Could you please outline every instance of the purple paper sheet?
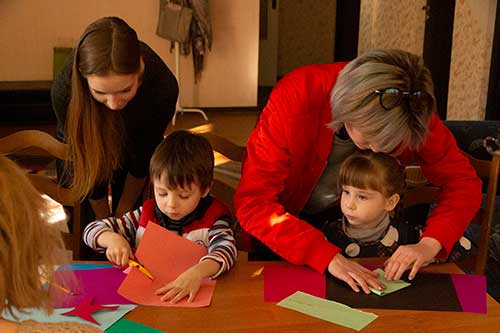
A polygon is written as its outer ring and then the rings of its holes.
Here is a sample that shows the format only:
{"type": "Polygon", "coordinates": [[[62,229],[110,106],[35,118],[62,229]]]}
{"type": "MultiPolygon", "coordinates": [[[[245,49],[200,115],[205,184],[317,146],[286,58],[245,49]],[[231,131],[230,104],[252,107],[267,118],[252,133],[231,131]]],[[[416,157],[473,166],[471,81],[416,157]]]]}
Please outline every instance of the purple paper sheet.
{"type": "Polygon", "coordinates": [[[480,313],[484,314],[487,313],[487,306],[486,279],[484,275],[461,274],[451,274],[451,276],[459,301],[464,312],[480,313]]]}
{"type": "Polygon", "coordinates": [[[276,266],[266,265],[264,271],[264,300],[267,302],[278,302],[291,295],[297,291],[301,291],[314,296],[325,298],[326,296],[326,284],[324,275],[304,266],[276,266]]]}
{"type": "Polygon", "coordinates": [[[55,283],[76,292],[77,293],[72,295],[62,291],[58,288],[52,286],[51,291],[53,295],[52,300],[52,304],[54,308],[61,308],[74,307],[79,304],[88,296],[94,296],[94,304],[134,304],[117,293],[118,288],[126,276],[121,270],[114,268],[101,268],[99,269],[64,271],[59,271],[55,273],[55,283]],[[75,274],[73,278],[67,274],[75,274]]]}

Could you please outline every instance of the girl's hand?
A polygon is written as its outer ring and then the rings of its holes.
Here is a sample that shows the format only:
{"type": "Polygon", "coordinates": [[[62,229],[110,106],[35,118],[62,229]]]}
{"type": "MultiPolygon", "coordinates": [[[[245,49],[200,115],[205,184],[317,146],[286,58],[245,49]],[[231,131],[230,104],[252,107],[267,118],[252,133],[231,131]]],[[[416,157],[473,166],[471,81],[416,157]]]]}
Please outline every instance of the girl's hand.
{"type": "Polygon", "coordinates": [[[377,279],[378,273],[369,270],[354,261],[349,260],[339,253],[340,254],[335,255],[328,266],[328,270],[332,275],[345,282],[356,292],[360,292],[359,285],[367,295],[370,293],[369,287],[379,290],[385,289],[385,286],[377,279]]]}
{"type": "Polygon", "coordinates": [[[400,246],[390,258],[385,263],[385,278],[388,280],[399,280],[406,270],[411,268],[409,279],[412,280],[416,275],[420,268],[426,266],[430,263],[433,262],[435,257],[442,248],[441,244],[437,240],[428,237],[424,237],[417,244],[405,245],[400,246]]]}
{"type": "Polygon", "coordinates": [[[173,281],[155,291],[155,295],[164,295],[161,297],[161,301],[166,301],[170,300],[170,303],[176,303],[188,295],[188,302],[192,302],[194,299],[200,287],[202,280],[204,276],[203,275],[198,268],[199,266],[195,265],[180,275],[173,281]]]}

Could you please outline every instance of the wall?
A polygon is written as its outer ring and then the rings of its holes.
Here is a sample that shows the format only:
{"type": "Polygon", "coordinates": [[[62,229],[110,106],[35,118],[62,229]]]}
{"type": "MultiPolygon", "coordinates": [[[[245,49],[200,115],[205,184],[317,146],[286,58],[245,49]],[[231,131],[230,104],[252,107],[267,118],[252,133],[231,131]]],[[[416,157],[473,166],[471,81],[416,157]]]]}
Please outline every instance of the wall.
{"type": "Polygon", "coordinates": [[[278,57],[278,76],[282,76],[294,69],[303,65],[318,63],[328,63],[333,61],[334,53],[336,1],[330,0],[279,0],[279,34],[278,57]]]}
{"type": "MultiPolygon", "coordinates": [[[[169,50],[169,42],[155,35],[158,12],[158,1],[154,0],[143,1],[127,0],[74,0],[70,1],[62,0],[39,1],[35,0],[17,0],[13,1],[1,1],[0,32],[0,81],[35,80],[52,80],[52,53],[55,46],[74,46],[85,27],[92,21],[103,16],[118,16],[123,18],[137,31],[139,38],[147,43],[160,55],[170,68],[174,71],[174,56],[169,50]]],[[[198,85],[194,84],[192,61],[190,57],[181,57],[181,100],[185,106],[223,107],[230,106],[255,106],[257,101],[258,25],[259,0],[210,0],[210,9],[214,38],[213,49],[205,57],[205,68],[198,85]]]]}
{"type": "Polygon", "coordinates": [[[421,8],[426,5],[426,0],[402,0],[398,1],[376,0],[361,0],[358,54],[362,54],[367,50],[373,48],[395,48],[404,50],[419,55],[423,55],[423,48],[425,25],[425,13],[421,8]]]}
{"type": "Polygon", "coordinates": [[[450,78],[448,104],[448,119],[461,120],[482,120],[485,116],[491,55],[497,0],[456,0],[453,40],[453,45],[451,59],[450,78]]]}
{"type": "MultiPolygon", "coordinates": [[[[488,87],[489,71],[497,0],[457,0],[455,10],[449,85],[447,119],[454,120],[484,120],[488,87]]],[[[400,48],[419,55],[423,55],[423,48],[425,25],[425,13],[421,8],[426,4],[426,0],[407,0],[395,1],[373,0],[361,0],[359,42],[358,50],[359,55],[370,48],[400,48]]]]}

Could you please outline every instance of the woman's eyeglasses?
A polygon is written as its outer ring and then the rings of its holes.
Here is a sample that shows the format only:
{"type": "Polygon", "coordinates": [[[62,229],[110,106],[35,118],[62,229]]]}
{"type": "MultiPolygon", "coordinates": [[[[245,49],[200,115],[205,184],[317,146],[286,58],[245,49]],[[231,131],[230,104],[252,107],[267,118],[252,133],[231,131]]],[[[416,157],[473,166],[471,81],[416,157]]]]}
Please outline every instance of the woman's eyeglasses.
{"type": "Polygon", "coordinates": [[[379,96],[379,102],[382,107],[386,110],[390,110],[402,104],[404,98],[408,98],[410,106],[417,100],[421,99],[425,94],[425,93],[421,91],[417,91],[413,92],[403,91],[397,88],[387,88],[380,90],[376,90],[373,92],[379,96]]]}

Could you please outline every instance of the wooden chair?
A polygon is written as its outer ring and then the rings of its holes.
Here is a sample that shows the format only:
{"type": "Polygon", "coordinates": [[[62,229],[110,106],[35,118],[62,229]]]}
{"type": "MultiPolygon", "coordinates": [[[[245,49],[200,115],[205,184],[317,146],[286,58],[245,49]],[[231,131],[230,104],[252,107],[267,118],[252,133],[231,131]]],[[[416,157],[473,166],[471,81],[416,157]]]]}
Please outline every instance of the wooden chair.
{"type": "MultiPolygon", "coordinates": [[[[216,163],[214,171],[214,176],[211,193],[229,207],[234,216],[234,209],[233,200],[234,194],[238,185],[241,174],[241,165],[244,159],[246,152],[245,147],[240,146],[225,138],[211,132],[198,133],[208,139],[212,146],[214,152],[216,163]]],[[[251,244],[252,240],[249,234],[244,231],[238,224],[238,222],[235,218],[235,236],[239,250],[249,251],[252,246],[251,244]]]]}
{"type": "Polygon", "coordinates": [[[201,133],[199,134],[203,136],[211,143],[215,155],[216,165],[214,171],[214,178],[211,192],[215,196],[229,207],[234,214],[233,199],[234,193],[238,185],[241,174],[241,163],[243,162],[245,154],[245,147],[240,146],[225,138],[211,132],[201,133]]]}
{"type": "Polygon", "coordinates": [[[63,206],[73,207],[72,216],[72,227],[69,233],[63,233],[64,240],[67,248],[72,251],[73,259],[78,260],[81,258],[81,254],[83,243],[81,240],[81,206],[80,201],[71,200],[70,190],[59,185],[56,178],[39,173],[39,171],[47,168],[57,159],[65,160],[67,157],[67,146],[49,134],[45,132],[37,130],[21,130],[0,139],[0,153],[5,155],[15,161],[23,168],[27,170],[27,174],[32,183],[39,192],[48,196],[63,206]]]}
{"type": "MultiPolygon", "coordinates": [[[[494,154],[491,161],[477,159],[465,153],[463,154],[468,157],[471,164],[475,169],[477,174],[483,181],[488,183],[485,202],[483,206],[478,212],[472,222],[480,224],[480,233],[477,245],[477,252],[472,261],[465,261],[461,263],[463,267],[478,274],[484,274],[488,257],[488,245],[493,217],[494,211],[494,204],[497,191],[498,178],[500,167],[500,156],[494,154]]],[[[403,198],[403,206],[406,208],[421,204],[430,204],[436,202],[440,193],[440,188],[433,186],[426,181],[419,167],[412,166],[407,168],[407,177],[410,188],[405,194],[403,198]]]]}

